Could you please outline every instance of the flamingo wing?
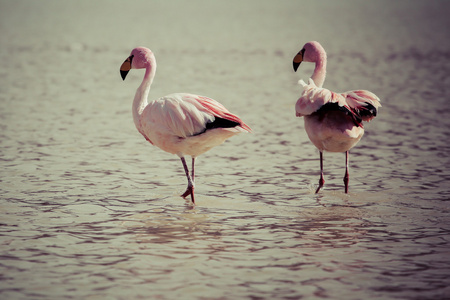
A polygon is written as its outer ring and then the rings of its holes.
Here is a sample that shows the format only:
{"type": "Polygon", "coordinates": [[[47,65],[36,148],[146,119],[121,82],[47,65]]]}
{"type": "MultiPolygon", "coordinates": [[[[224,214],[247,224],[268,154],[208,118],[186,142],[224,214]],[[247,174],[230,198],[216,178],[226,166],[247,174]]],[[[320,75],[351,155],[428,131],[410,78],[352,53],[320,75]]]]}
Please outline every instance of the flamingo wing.
{"type": "Polygon", "coordinates": [[[376,95],[368,91],[362,90],[350,91],[343,93],[336,93],[324,88],[317,87],[312,79],[309,79],[309,83],[307,84],[302,80],[298,81],[304,88],[303,92],[296,104],[296,115],[300,117],[310,115],[317,112],[320,113],[333,110],[340,110],[351,116],[355,124],[362,127],[362,121],[369,121],[377,115],[377,109],[381,107],[380,100],[376,95]]]}
{"type": "Polygon", "coordinates": [[[312,79],[310,77],[308,85],[302,80],[298,81],[303,87],[303,92],[301,96],[297,101],[295,108],[296,108],[296,114],[298,117],[310,115],[320,110],[324,106],[329,103],[338,103],[340,107],[345,105],[345,98],[341,95],[324,88],[317,87],[312,79]]]}
{"type": "Polygon", "coordinates": [[[376,117],[378,108],[381,107],[380,100],[376,95],[369,91],[363,90],[356,90],[354,91],[349,91],[341,94],[346,100],[346,106],[356,114],[364,121],[369,121],[376,117]]]}
{"type": "Polygon", "coordinates": [[[190,94],[178,93],[162,97],[154,101],[146,107],[146,112],[147,118],[142,118],[141,122],[150,121],[153,125],[157,124],[160,131],[167,131],[176,136],[184,138],[201,134],[210,129],[219,128],[228,128],[240,126],[243,130],[251,129],[246,125],[236,116],[230,113],[225,107],[215,100],[205,97],[190,94]]]}

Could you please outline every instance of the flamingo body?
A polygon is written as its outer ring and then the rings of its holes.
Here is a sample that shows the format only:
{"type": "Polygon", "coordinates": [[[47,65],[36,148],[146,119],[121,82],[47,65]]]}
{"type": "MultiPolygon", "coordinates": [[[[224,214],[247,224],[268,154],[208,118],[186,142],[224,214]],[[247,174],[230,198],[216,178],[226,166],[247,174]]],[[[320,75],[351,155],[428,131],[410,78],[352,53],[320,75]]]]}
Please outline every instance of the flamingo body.
{"type": "Polygon", "coordinates": [[[355,146],[364,134],[364,129],[362,121],[369,121],[375,117],[377,112],[377,108],[380,106],[378,97],[369,91],[360,90],[341,93],[336,93],[324,88],[317,87],[311,78],[308,85],[302,80],[298,81],[304,88],[303,92],[296,104],[296,116],[301,117],[303,116],[305,121],[305,129],[310,139],[313,143],[320,151],[337,152],[346,152],[355,146]]]}
{"type": "Polygon", "coordinates": [[[348,193],[348,151],[356,145],[362,137],[364,133],[363,121],[371,121],[377,114],[378,107],[381,107],[379,98],[374,94],[365,90],[358,90],[341,93],[336,93],[322,87],[326,74],[326,64],[327,60],[325,51],[321,45],[317,42],[308,42],[294,58],[293,64],[295,72],[302,61],[315,62],[315,70],[307,85],[303,80],[298,81],[303,87],[303,91],[295,106],[297,117],[304,117],[305,129],[311,142],[320,150],[321,176],[316,194],[324,184],[323,173],[323,152],[346,152],[346,172],[344,178],[345,188],[345,192],[348,193]]]}
{"type": "Polygon", "coordinates": [[[242,123],[239,118],[232,114],[218,102],[212,99],[198,95],[177,93],[166,96],[149,103],[144,110],[141,116],[138,129],[141,134],[154,145],[167,152],[181,156],[188,155],[194,157],[200,155],[214,147],[221,144],[227,139],[236,134],[249,130],[248,126],[242,123]],[[219,127],[213,126],[221,119],[219,127]]]}
{"type": "Polygon", "coordinates": [[[132,50],[131,54],[120,67],[123,80],[131,68],[141,69],[145,67],[146,71],[143,81],[137,90],[133,104],[133,117],[137,130],[152,144],[169,153],[178,155],[182,161],[188,181],[188,187],[182,197],[191,195],[191,199],[194,204],[194,168],[195,158],[199,155],[222,143],[232,136],[242,132],[250,132],[251,130],[239,117],[229,112],[222,104],[208,97],[185,93],[174,93],[150,102],[147,100],[149,92],[156,70],[156,60],[150,49],[139,47],[132,50]],[[190,175],[184,158],[185,154],[192,157],[192,170],[190,175]]]}

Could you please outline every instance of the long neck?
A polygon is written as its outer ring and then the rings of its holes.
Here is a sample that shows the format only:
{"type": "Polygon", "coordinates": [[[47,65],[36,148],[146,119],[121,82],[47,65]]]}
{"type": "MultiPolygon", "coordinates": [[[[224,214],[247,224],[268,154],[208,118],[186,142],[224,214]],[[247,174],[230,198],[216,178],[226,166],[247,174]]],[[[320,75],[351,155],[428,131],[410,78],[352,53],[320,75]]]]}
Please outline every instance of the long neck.
{"type": "Polygon", "coordinates": [[[140,117],[143,111],[148,104],[148,96],[150,89],[155,73],[156,69],[156,65],[152,66],[149,64],[146,69],[145,75],[141,84],[137,90],[135,96],[132,107],[133,119],[136,126],[139,130],[140,124],[140,117]]]}
{"type": "Polygon", "coordinates": [[[314,81],[317,87],[322,87],[323,84],[325,80],[326,75],[326,71],[327,59],[325,52],[322,56],[321,54],[316,61],[315,68],[312,76],[311,77],[314,81]]]}

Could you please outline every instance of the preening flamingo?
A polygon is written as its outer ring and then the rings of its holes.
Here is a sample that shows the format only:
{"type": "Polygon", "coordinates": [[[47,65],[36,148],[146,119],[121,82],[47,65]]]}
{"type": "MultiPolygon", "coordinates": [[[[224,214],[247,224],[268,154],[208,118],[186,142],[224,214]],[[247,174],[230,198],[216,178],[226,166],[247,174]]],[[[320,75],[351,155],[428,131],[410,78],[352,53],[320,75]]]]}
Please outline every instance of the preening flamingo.
{"type": "Polygon", "coordinates": [[[345,193],[348,193],[349,177],[349,150],[356,145],[364,134],[363,121],[371,121],[377,114],[378,107],[381,107],[379,98],[374,94],[365,90],[358,90],[341,93],[336,93],[322,87],[326,76],[326,68],[327,58],[325,50],[318,42],[313,41],[305,44],[302,49],[296,55],[293,60],[293,67],[296,72],[302,61],[315,63],[315,69],[307,85],[303,80],[298,81],[303,87],[303,93],[296,103],[296,117],[304,117],[305,129],[311,142],[319,149],[320,155],[320,166],[321,172],[320,174],[319,185],[316,191],[317,194],[324,184],[323,167],[323,152],[345,152],[346,156],[346,169],[344,177],[345,193]]]}
{"type": "Polygon", "coordinates": [[[185,93],[176,93],[148,102],[148,96],[156,71],[156,63],[155,56],[149,48],[139,47],[132,50],[130,55],[119,68],[124,81],[130,69],[146,69],[143,80],[136,92],[132,107],[133,118],[136,128],[149,142],[165,151],[180,156],[186,175],[188,183],[187,190],[180,196],[184,198],[190,195],[193,204],[195,203],[194,192],[194,174],[195,158],[199,155],[222,143],[227,139],[241,132],[250,132],[251,130],[239,117],[231,113],[220,103],[207,97],[185,93]],[[190,175],[184,156],[187,155],[192,156],[192,166],[190,175]]]}

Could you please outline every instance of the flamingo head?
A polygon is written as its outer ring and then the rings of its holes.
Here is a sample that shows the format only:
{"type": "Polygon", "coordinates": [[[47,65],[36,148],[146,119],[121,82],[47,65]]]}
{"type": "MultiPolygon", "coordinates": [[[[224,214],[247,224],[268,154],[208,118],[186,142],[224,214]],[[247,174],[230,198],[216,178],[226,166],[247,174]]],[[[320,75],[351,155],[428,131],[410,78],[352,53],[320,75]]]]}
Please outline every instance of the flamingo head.
{"type": "Polygon", "coordinates": [[[143,47],[139,47],[132,50],[130,55],[123,63],[120,68],[120,72],[122,78],[124,81],[130,69],[141,69],[150,67],[156,67],[156,63],[154,55],[150,49],[143,47]]]}
{"type": "Polygon", "coordinates": [[[326,53],[321,44],[315,41],[313,41],[305,44],[301,50],[296,54],[293,60],[293,65],[294,71],[298,71],[297,70],[302,61],[309,62],[313,62],[317,63],[320,61],[324,61],[325,58],[326,60],[326,53]]]}

